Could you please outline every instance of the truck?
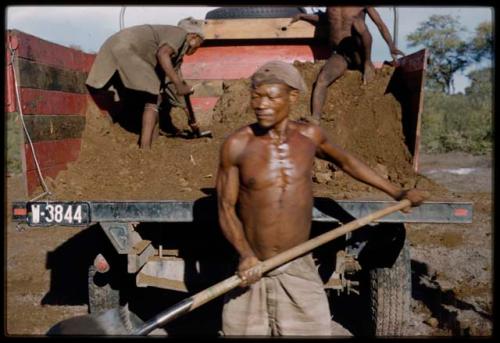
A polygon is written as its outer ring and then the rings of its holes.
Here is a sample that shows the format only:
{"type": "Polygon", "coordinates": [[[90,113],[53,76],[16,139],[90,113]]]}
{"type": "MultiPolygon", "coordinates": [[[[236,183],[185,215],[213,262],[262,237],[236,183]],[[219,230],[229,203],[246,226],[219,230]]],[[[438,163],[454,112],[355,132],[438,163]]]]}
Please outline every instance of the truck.
{"type": "MultiPolygon", "coordinates": [[[[54,177],[70,163],[77,160],[83,143],[82,133],[85,127],[85,111],[89,101],[95,101],[85,87],[85,79],[95,56],[73,48],[64,47],[16,30],[7,32],[6,107],[7,116],[23,118],[24,132],[18,153],[22,162],[27,197],[33,197],[30,201],[13,201],[11,212],[12,219],[27,228],[40,227],[48,231],[70,226],[86,230],[99,227],[101,244],[88,268],[88,312],[96,314],[114,308],[147,316],[152,314],[142,307],[140,299],[147,293],[172,300],[184,297],[223,278],[227,273],[227,259],[231,254],[218,229],[215,196],[186,201],[168,200],[110,200],[80,201],[72,199],[42,200],[46,194],[34,195],[36,188],[44,185],[44,176],[54,177]]],[[[410,310],[411,290],[411,263],[405,225],[409,223],[472,223],[472,204],[468,202],[427,202],[407,214],[399,212],[386,216],[315,251],[320,264],[320,273],[331,302],[336,309],[335,316],[357,335],[384,336],[404,336],[410,310]]],[[[326,59],[330,55],[322,39],[322,30],[306,22],[298,22],[290,27],[290,8],[276,17],[266,17],[249,9],[244,11],[227,9],[208,14],[204,26],[206,41],[194,55],[185,57],[182,69],[186,81],[201,84],[191,98],[195,113],[206,123],[210,124],[210,114],[221,95],[221,82],[249,77],[259,66],[270,60],[314,62],[326,59]]],[[[418,172],[420,126],[428,51],[424,49],[400,58],[391,79],[391,91],[401,104],[405,143],[412,156],[412,167],[418,172]]],[[[389,200],[338,200],[316,196],[313,211],[313,233],[317,234],[391,205],[389,200]]],[[[205,317],[203,321],[215,325],[205,317]]]]}

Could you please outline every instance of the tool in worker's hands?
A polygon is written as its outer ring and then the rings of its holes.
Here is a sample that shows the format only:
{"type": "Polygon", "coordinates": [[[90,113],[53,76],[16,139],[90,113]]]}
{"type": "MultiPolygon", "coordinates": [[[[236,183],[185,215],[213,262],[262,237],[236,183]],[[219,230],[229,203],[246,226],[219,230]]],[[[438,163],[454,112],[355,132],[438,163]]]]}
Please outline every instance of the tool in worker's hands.
{"type": "MultiPolygon", "coordinates": [[[[134,320],[133,325],[126,327],[121,321],[122,315],[120,309],[114,308],[98,314],[82,316],[67,319],[57,324],[50,330],[48,334],[93,334],[132,335],[147,335],[156,329],[189,312],[240,285],[243,281],[238,275],[234,275],[181,301],[165,310],[146,322],[140,320],[131,312],[125,311],[126,315],[132,316],[134,320]]],[[[403,199],[393,205],[372,213],[364,217],[352,221],[318,236],[270,258],[262,262],[253,268],[260,268],[263,274],[284,264],[332,240],[362,227],[376,220],[399,210],[403,210],[412,205],[411,200],[403,199]]]]}
{"type": "Polygon", "coordinates": [[[186,107],[185,111],[188,117],[188,123],[192,131],[193,135],[196,138],[207,137],[212,137],[212,135],[211,131],[201,131],[199,127],[192,107],[191,100],[189,95],[185,95],[184,97],[185,99],[186,107]]]}
{"type": "Polygon", "coordinates": [[[196,138],[207,137],[212,137],[212,135],[211,131],[207,130],[208,131],[201,131],[199,127],[197,122],[196,122],[188,124],[191,126],[192,133],[196,138]]]}
{"type": "MultiPolygon", "coordinates": [[[[315,248],[346,234],[362,227],[378,219],[400,210],[402,210],[412,205],[411,201],[407,199],[403,199],[393,205],[370,214],[366,216],[352,221],[335,229],[331,230],[281,253],[270,258],[257,265],[264,273],[271,270],[304,254],[309,252],[315,248]]],[[[133,331],[132,335],[146,335],[156,328],[160,327],[184,314],[188,313],[202,305],[240,285],[243,280],[236,274],[196,294],[181,301],[162,312],[133,331]]]]}

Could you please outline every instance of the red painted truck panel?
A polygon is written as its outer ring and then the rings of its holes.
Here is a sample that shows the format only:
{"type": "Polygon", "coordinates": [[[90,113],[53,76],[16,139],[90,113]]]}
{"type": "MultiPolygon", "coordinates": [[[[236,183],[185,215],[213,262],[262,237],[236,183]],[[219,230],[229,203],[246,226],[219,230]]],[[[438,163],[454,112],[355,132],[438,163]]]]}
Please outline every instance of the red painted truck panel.
{"type": "Polygon", "coordinates": [[[20,94],[21,94],[23,115],[56,115],[60,114],[69,115],[81,115],[85,113],[88,99],[88,94],[82,94],[27,88],[22,88],[20,94]]]}
{"type": "Polygon", "coordinates": [[[13,40],[17,45],[16,56],[40,63],[71,70],[87,72],[89,71],[95,58],[95,54],[90,54],[47,41],[20,31],[12,30],[11,33],[13,40]]]}

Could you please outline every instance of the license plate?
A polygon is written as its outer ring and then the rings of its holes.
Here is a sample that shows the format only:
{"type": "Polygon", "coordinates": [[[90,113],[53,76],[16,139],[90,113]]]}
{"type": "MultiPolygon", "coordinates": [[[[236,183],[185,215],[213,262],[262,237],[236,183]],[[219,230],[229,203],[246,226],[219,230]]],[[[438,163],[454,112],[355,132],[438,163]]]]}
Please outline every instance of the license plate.
{"type": "Polygon", "coordinates": [[[51,225],[74,226],[86,225],[90,223],[90,212],[88,203],[76,202],[31,202],[27,204],[28,214],[28,224],[35,226],[47,226],[51,225]]]}

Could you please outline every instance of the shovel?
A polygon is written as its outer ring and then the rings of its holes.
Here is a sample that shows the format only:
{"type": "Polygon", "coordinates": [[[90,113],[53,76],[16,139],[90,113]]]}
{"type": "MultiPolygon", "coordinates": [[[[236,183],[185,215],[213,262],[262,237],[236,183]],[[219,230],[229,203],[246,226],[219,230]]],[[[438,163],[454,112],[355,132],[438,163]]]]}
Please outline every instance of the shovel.
{"type": "MultiPolygon", "coordinates": [[[[163,326],[169,322],[195,309],[240,285],[242,280],[238,275],[234,275],[192,296],[181,301],[165,310],[146,322],[142,323],[135,320],[135,325],[118,328],[115,322],[112,334],[133,335],[147,335],[154,330],[163,326]]],[[[318,236],[270,258],[264,261],[254,268],[260,268],[263,274],[296,258],[309,252],[315,248],[366,225],[378,219],[405,208],[411,206],[411,202],[407,199],[403,199],[395,204],[353,221],[318,236]]],[[[103,325],[100,321],[99,316],[95,316],[90,320],[86,317],[86,321],[104,330],[107,325],[103,325]]],[[[100,315],[102,317],[112,317],[117,310],[111,309],[100,315]]],[[[81,332],[78,334],[91,334],[97,330],[94,328],[89,328],[88,332],[81,332]]],[[[58,324],[60,328],[62,323],[75,320],[77,318],[70,318],[58,324]]],[[[66,334],[66,332],[57,332],[57,334],[66,334]]]]}
{"type": "MultiPolygon", "coordinates": [[[[267,272],[308,252],[319,246],[368,224],[373,221],[392,213],[405,208],[411,206],[411,202],[407,199],[403,199],[394,205],[378,211],[332,230],[296,246],[264,261],[254,268],[260,267],[263,273],[267,272]]],[[[146,322],[132,333],[134,335],[146,335],[156,328],[160,327],[184,314],[189,312],[225,293],[238,286],[243,281],[238,275],[234,275],[172,306],[146,322]]]]}
{"type": "Polygon", "coordinates": [[[212,135],[211,131],[201,131],[199,127],[198,126],[196,118],[194,114],[194,109],[193,111],[191,100],[189,95],[185,95],[184,97],[187,108],[185,110],[188,117],[188,122],[192,130],[194,138],[208,137],[212,137],[212,135]]]}

